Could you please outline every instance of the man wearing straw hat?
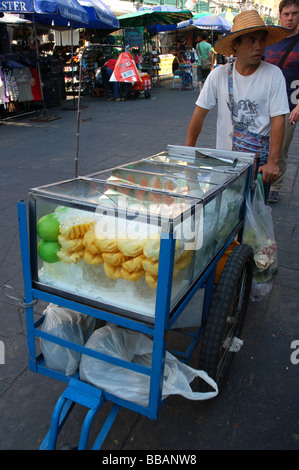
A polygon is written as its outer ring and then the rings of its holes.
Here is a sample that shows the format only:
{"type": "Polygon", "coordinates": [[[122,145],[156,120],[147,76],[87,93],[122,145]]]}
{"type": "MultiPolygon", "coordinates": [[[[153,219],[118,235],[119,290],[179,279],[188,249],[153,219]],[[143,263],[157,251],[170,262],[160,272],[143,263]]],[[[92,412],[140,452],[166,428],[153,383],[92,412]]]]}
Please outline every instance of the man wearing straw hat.
{"type": "Polygon", "coordinates": [[[216,68],[210,73],[196,102],[196,106],[189,125],[186,142],[186,146],[195,146],[206,116],[209,110],[218,104],[216,147],[222,149],[257,153],[260,158],[259,163],[265,190],[265,198],[267,198],[271,182],[275,181],[279,173],[278,163],[284,135],[284,115],[289,112],[284,76],[279,68],[261,60],[265,46],[279,41],[287,36],[288,32],[285,28],[277,26],[266,26],[256,10],[249,10],[241,13],[235,17],[231,33],[224,36],[215,43],[214,48],[217,53],[226,56],[234,55],[237,60],[216,68]]]}

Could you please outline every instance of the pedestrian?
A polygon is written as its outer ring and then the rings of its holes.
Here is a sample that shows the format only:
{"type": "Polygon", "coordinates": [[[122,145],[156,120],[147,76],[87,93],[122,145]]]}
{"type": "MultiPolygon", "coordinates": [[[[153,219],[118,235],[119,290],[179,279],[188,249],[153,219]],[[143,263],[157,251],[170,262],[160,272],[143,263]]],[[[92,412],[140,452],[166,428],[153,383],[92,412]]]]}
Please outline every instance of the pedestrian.
{"type": "Polygon", "coordinates": [[[116,101],[120,101],[122,99],[119,96],[118,83],[114,81],[115,82],[110,82],[110,77],[112,76],[115,66],[117,59],[117,55],[113,54],[111,58],[101,67],[101,70],[103,82],[106,93],[106,98],[109,102],[110,101],[114,99],[116,101]],[[111,92],[110,87],[112,84],[114,98],[111,96],[111,92]]]}
{"type": "Polygon", "coordinates": [[[177,41],[177,51],[178,53],[182,51],[186,51],[186,47],[185,46],[179,38],[177,41]]]}
{"type": "Polygon", "coordinates": [[[284,77],[279,68],[261,60],[266,45],[270,45],[283,39],[288,34],[287,30],[279,26],[266,26],[256,10],[249,10],[241,13],[235,17],[231,33],[224,36],[215,43],[214,48],[217,53],[226,56],[234,55],[236,60],[214,69],[208,76],[196,102],[195,109],[189,125],[186,142],[186,146],[194,146],[201,131],[208,111],[218,104],[217,121],[216,148],[222,149],[256,153],[259,157],[259,167],[264,185],[266,200],[269,192],[270,185],[278,176],[278,162],[284,134],[284,115],[288,113],[289,109],[284,77]]]}
{"type": "Polygon", "coordinates": [[[189,76],[183,66],[187,66],[187,61],[185,60],[185,56],[183,51],[179,51],[173,60],[172,66],[173,74],[177,76],[181,77],[181,87],[179,88],[180,92],[181,90],[185,90],[186,88],[189,84],[189,76]]]}
{"type": "Polygon", "coordinates": [[[296,93],[296,83],[298,83],[299,73],[299,34],[298,30],[299,18],[299,0],[282,0],[279,5],[279,16],[280,24],[288,30],[288,34],[286,38],[279,42],[265,48],[264,60],[270,63],[277,65],[282,71],[285,78],[288,98],[289,102],[290,113],[285,115],[285,130],[284,139],[281,151],[279,163],[279,175],[276,181],[271,184],[270,193],[268,199],[268,203],[276,203],[279,198],[279,194],[287,166],[288,150],[293,138],[296,125],[299,119],[299,112],[298,93],[296,93]]]}
{"type": "Polygon", "coordinates": [[[198,66],[197,70],[199,91],[201,91],[203,84],[205,81],[211,70],[212,62],[212,47],[210,43],[208,43],[208,34],[205,30],[201,34],[201,41],[196,44],[196,51],[198,58],[198,66]]]}

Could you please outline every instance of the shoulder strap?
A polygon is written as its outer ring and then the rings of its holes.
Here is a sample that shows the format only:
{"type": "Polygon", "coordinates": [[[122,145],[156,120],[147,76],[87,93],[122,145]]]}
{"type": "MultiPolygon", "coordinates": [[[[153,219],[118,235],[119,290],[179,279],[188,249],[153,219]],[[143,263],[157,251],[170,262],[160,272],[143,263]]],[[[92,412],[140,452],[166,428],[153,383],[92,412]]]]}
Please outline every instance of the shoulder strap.
{"type": "Polygon", "coordinates": [[[202,56],[200,45],[200,41],[198,44],[197,42],[198,50],[198,55],[202,56]]]}
{"type": "Polygon", "coordinates": [[[281,69],[286,60],[289,54],[296,44],[298,42],[299,38],[299,33],[297,33],[296,37],[294,39],[291,43],[283,56],[280,61],[277,65],[281,69]]]}
{"type": "Polygon", "coordinates": [[[230,110],[233,127],[235,126],[236,122],[234,115],[234,109],[233,90],[233,61],[232,63],[228,65],[228,93],[229,99],[228,106],[230,110]]]}

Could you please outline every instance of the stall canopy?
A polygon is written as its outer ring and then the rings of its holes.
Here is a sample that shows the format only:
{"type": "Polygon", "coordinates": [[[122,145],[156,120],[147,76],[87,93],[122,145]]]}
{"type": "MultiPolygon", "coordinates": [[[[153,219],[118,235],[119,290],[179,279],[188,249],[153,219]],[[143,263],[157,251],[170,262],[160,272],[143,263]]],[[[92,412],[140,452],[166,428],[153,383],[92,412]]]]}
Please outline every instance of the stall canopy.
{"type": "Polygon", "coordinates": [[[146,27],[152,25],[171,25],[187,19],[192,18],[192,14],[190,10],[168,11],[157,11],[153,9],[141,9],[133,13],[123,15],[118,17],[120,28],[131,27],[146,27]]]}
{"type": "Polygon", "coordinates": [[[107,5],[100,0],[78,0],[79,4],[86,10],[89,16],[89,21],[88,26],[89,28],[104,29],[112,29],[114,30],[119,29],[119,22],[113,12],[109,9],[107,5]]]}
{"type": "Polygon", "coordinates": [[[5,14],[0,14],[0,23],[6,24],[9,25],[13,25],[26,24],[26,23],[30,24],[30,21],[19,17],[19,16],[14,14],[4,13],[5,14]]]}
{"type": "Polygon", "coordinates": [[[195,19],[200,18],[204,16],[208,16],[212,14],[208,12],[200,12],[202,13],[198,13],[194,15],[193,14],[193,19],[195,19]]]}
{"type": "MultiPolygon", "coordinates": [[[[147,10],[158,11],[173,13],[183,13],[180,9],[173,6],[165,5],[156,5],[152,6],[148,6],[140,8],[138,11],[143,11],[147,10]]],[[[149,25],[148,28],[148,32],[151,34],[156,34],[160,32],[164,32],[174,30],[176,29],[176,25],[175,23],[173,24],[161,24],[149,25]]],[[[187,18],[190,18],[189,14],[187,18]]]]}

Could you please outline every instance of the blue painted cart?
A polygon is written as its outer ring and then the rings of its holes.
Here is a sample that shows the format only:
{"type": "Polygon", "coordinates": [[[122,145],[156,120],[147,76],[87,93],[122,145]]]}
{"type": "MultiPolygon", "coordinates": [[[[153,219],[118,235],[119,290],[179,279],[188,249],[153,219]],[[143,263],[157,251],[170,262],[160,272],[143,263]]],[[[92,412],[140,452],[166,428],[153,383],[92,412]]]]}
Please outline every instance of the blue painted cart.
{"type": "MultiPolygon", "coordinates": [[[[28,211],[29,215],[27,223],[27,207],[23,201],[18,203],[19,228],[23,269],[29,365],[30,370],[64,382],[68,385],[55,406],[49,431],[42,444],[41,449],[55,449],[58,435],[76,402],[88,409],[82,428],[78,449],[86,449],[92,420],[105,402],[112,402],[113,406],[93,445],[93,450],[100,448],[121,407],[125,407],[153,419],[157,419],[162,403],[162,390],[165,355],[168,348],[167,334],[183,316],[185,309],[200,289],[205,289],[200,324],[195,328],[180,329],[189,339],[187,348],[183,351],[170,351],[188,365],[198,343],[202,340],[201,355],[198,366],[206,371],[221,387],[234,354],[229,347],[241,331],[251,287],[253,256],[251,248],[240,243],[233,249],[216,284],[215,279],[218,263],[236,238],[241,242],[245,211],[245,199],[254,181],[256,160],[253,154],[169,146],[167,151],[152,157],[91,175],[31,190],[28,211]],[[101,218],[112,208],[108,205],[115,195],[123,195],[131,201],[138,196],[138,200],[147,210],[142,213],[142,223],[150,218],[156,221],[159,228],[160,239],[157,284],[155,290],[154,309],[150,314],[126,304],[126,299],[122,298],[121,303],[108,300],[98,295],[92,296],[72,287],[75,279],[70,279],[70,287],[60,286],[44,278],[41,274],[41,266],[46,269],[48,263],[42,263],[38,256],[39,237],[36,232],[37,220],[51,209],[62,205],[66,211],[78,211],[93,216],[101,206],[101,218]],[[150,367],[123,360],[66,340],[44,331],[42,327],[45,315],[34,321],[34,305],[39,299],[148,336],[153,340],[152,362],[150,367]],[[43,354],[38,352],[37,339],[45,340],[77,352],[148,376],[150,380],[148,404],[144,406],[122,398],[81,380],[78,372],[70,376],[47,367],[43,354]],[[176,265],[177,233],[188,207],[187,220],[192,220],[193,233],[200,234],[202,238],[193,249],[192,266],[174,295],[174,269],[176,265]],[[166,219],[161,212],[161,200],[168,211],[166,219]],[[161,185],[148,184],[150,179],[161,185]],[[155,214],[150,212],[155,204],[155,214]],[[211,234],[216,234],[215,241],[211,234]]],[[[123,207],[113,204],[113,215],[125,221],[132,220],[132,206],[124,212],[123,207]]]]}

